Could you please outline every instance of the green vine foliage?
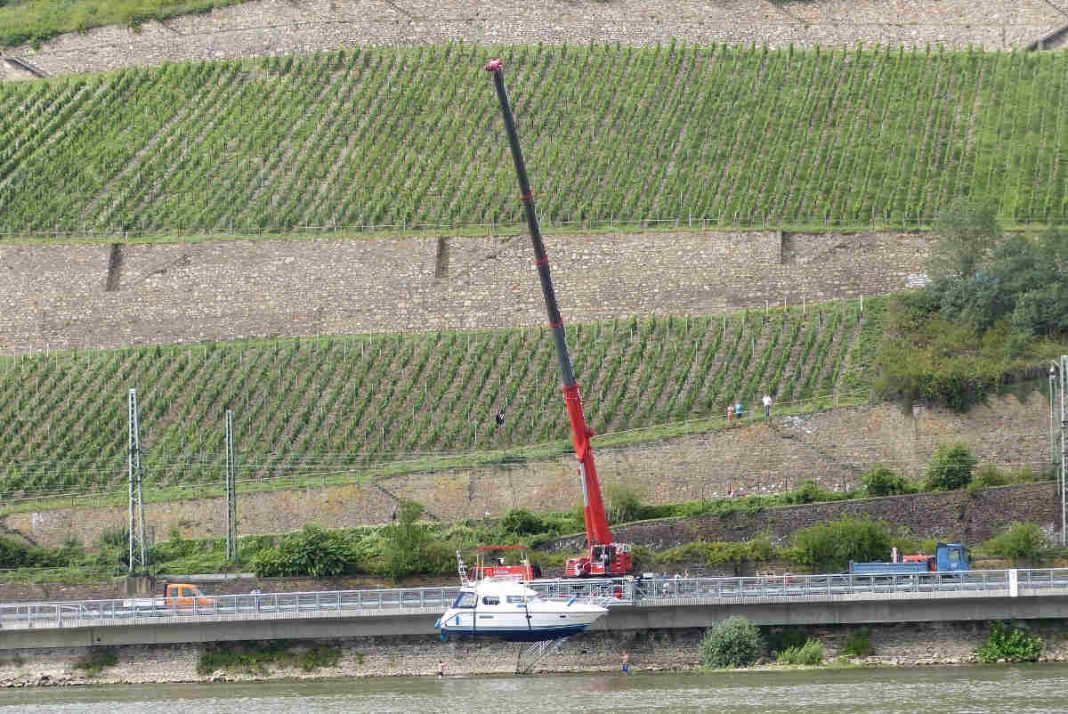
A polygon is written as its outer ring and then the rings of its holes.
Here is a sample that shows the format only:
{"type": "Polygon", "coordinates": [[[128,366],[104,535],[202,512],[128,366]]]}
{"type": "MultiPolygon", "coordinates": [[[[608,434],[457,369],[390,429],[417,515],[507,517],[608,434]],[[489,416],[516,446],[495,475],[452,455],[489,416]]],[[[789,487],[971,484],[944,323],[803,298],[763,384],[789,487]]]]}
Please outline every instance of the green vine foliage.
{"type": "MultiPolygon", "coordinates": [[[[1050,224],[1068,222],[1061,172],[1068,150],[1058,118],[1068,109],[1068,56],[1058,52],[908,51],[893,49],[782,50],[725,44],[687,48],[677,45],[652,47],[533,45],[492,49],[505,58],[528,161],[538,180],[539,208],[545,225],[591,221],[633,222],[650,218],[733,226],[927,224],[958,195],[973,196],[1006,222],[1050,224]]],[[[492,225],[522,221],[491,90],[477,73],[488,51],[484,46],[449,44],[431,47],[358,48],[306,55],[167,65],[0,86],[0,230],[291,230],[300,226],[492,225]]],[[[38,0],[9,5],[0,22],[0,44],[27,35],[14,28],[16,11],[43,9],[48,22],[79,14],[60,0],[38,0]]],[[[157,0],[132,0],[132,24],[152,15],[157,0]]],[[[183,0],[178,7],[214,4],[213,0],[183,0]]]]}
{"type": "MultiPolygon", "coordinates": [[[[233,411],[239,480],[350,474],[462,453],[505,451],[567,439],[566,415],[560,406],[551,336],[542,328],[482,331],[343,336],[44,353],[0,357],[0,494],[17,495],[109,489],[126,484],[124,440],[127,389],[136,384],[140,400],[145,483],[149,488],[218,481],[226,460],[221,426],[227,406],[233,411]],[[503,425],[494,421],[499,406],[506,405],[503,425]]],[[[766,323],[747,315],[619,320],[570,326],[568,335],[583,384],[588,421],[598,434],[715,417],[735,398],[755,405],[766,387],[785,408],[787,383],[775,392],[776,360],[789,359],[796,379],[790,399],[833,403],[845,373],[864,367],[830,355],[831,342],[851,351],[861,335],[878,329],[878,319],[860,318],[857,302],[837,302],[808,309],[772,310],[766,323]],[[758,359],[747,369],[718,349],[723,333],[756,348],[758,359]],[[807,329],[825,335],[828,344],[801,355],[800,337],[807,329]],[[638,384],[647,398],[633,399],[638,384]]],[[[622,493],[609,494],[615,519],[634,515],[634,501],[622,493]]]]}

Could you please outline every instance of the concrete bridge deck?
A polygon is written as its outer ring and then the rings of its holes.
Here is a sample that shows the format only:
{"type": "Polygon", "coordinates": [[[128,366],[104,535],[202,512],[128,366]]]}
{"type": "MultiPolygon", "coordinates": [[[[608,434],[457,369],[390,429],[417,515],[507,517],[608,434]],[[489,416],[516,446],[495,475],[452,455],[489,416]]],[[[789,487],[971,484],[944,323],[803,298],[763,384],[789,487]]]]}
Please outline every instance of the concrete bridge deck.
{"type": "MultiPolygon", "coordinates": [[[[759,578],[675,578],[537,582],[534,586],[549,598],[611,598],[609,615],[594,624],[594,631],[701,628],[734,614],[744,615],[759,625],[804,625],[1068,618],[1068,569],[1033,570],[984,571],[955,575],[933,573],[875,576],[824,575],[759,578]]],[[[0,604],[0,650],[103,645],[165,644],[215,641],[435,635],[434,622],[457,593],[457,587],[236,595],[209,597],[201,604],[185,608],[167,607],[163,599],[0,604]]]]}

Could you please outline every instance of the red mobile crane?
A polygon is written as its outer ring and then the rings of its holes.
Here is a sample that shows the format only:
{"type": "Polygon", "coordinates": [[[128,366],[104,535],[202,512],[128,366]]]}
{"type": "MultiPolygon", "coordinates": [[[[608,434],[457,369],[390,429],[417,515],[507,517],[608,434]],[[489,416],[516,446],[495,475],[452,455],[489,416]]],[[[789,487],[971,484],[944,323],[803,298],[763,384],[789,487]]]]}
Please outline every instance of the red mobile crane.
{"type": "Polygon", "coordinates": [[[492,75],[517,175],[523,205],[533,247],[542,290],[561,375],[561,384],[581,481],[588,551],[586,555],[567,559],[564,577],[611,576],[628,574],[632,568],[632,558],[629,545],[613,542],[604,506],[590,440],[593,434],[585,420],[581,397],[568,349],[563,321],[557,303],[548,260],[541,234],[524,161],[503,77],[503,60],[491,59],[483,68],[492,75]]]}

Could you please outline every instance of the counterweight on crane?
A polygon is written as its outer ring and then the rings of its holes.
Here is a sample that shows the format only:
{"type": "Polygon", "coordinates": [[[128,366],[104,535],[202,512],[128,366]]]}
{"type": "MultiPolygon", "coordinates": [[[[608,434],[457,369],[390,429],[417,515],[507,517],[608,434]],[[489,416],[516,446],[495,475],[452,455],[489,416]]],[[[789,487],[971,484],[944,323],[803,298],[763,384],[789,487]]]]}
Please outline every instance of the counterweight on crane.
{"type": "Polygon", "coordinates": [[[520,194],[535,256],[537,268],[561,375],[561,384],[580,476],[588,550],[586,555],[568,559],[565,570],[565,577],[577,577],[628,574],[632,567],[632,558],[629,545],[613,542],[602,497],[591,445],[592,430],[586,424],[579,387],[576,381],[566,339],[564,326],[555,295],[548,259],[541,235],[532,194],[513,116],[503,78],[503,60],[491,59],[483,68],[492,75],[518,179],[520,194]]]}

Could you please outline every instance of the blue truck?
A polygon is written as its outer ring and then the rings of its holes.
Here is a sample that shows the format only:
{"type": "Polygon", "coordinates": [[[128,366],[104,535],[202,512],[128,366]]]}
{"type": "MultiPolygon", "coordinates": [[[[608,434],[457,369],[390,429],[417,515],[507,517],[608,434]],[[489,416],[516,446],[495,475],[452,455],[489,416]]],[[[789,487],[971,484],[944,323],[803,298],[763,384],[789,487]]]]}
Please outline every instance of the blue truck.
{"type": "Polygon", "coordinates": [[[919,554],[902,556],[894,548],[889,562],[850,562],[850,573],[858,575],[879,575],[935,572],[944,573],[967,572],[971,568],[967,549],[963,544],[955,543],[947,544],[938,542],[934,555],[919,554]]]}

